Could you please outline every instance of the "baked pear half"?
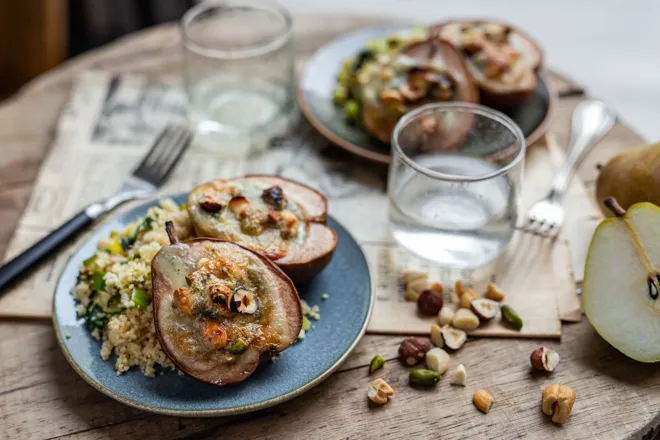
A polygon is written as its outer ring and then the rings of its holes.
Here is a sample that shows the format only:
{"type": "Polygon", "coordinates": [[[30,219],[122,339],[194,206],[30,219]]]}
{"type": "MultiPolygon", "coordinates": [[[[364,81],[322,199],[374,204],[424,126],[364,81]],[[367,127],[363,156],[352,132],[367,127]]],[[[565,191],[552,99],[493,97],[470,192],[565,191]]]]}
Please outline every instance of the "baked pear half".
{"type": "Polygon", "coordinates": [[[272,260],[295,282],[307,281],[320,272],[330,261],[337,244],[336,232],[326,225],[327,201],[323,195],[308,186],[276,176],[253,175],[227,180],[220,179],[197,186],[188,194],[187,207],[197,236],[216,238],[234,242],[261,254],[272,260]]]}
{"type": "Polygon", "coordinates": [[[530,37],[506,24],[489,21],[477,20],[473,21],[452,21],[431,26],[431,34],[443,41],[450,43],[464,55],[467,69],[475,83],[479,87],[482,103],[496,107],[509,107],[523,102],[530,97],[536,86],[536,71],[540,69],[543,58],[541,49],[530,37]]]}
{"type": "Polygon", "coordinates": [[[389,143],[396,123],[406,113],[425,104],[448,101],[461,101],[473,103],[479,102],[478,91],[472,83],[464,65],[462,56],[451,44],[435,39],[428,39],[423,41],[415,42],[404,47],[394,56],[383,61],[375,60],[364,65],[357,75],[355,94],[360,97],[363,109],[363,122],[369,133],[384,143],[389,143]]]}
{"type": "Polygon", "coordinates": [[[295,342],[302,326],[302,311],[298,294],[292,282],[279,268],[266,258],[237,244],[220,240],[199,238],[179,243],[172,223],[168,221],[166,228],[172,244],[162,247],[152,261],[152,274],[155,328],[162,348],[179,370],[202,382],[220,386],[241,382],[255,371],[260,362],[286,349],[295,342]]]}

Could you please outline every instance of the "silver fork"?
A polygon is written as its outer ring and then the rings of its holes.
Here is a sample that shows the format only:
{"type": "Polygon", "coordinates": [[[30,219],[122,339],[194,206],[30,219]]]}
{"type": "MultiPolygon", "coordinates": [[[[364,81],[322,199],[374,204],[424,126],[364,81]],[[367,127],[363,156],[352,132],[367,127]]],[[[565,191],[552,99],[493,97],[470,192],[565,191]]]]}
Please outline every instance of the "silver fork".
{"type": "Polygon", "coordinates": [[[572,177],[576,169],[590,150],[612,127],[616,119],[614,114],[608,110],[602,101],[591,99],[580,103],[573,112],[568,150],[568,155],[566,161],[556,174],[546,195],[529,209],[521,229],[528,232],[546,237],[556,237],[564,222],[565,213],[562,203],[572,177]]]}
{"type": "Polygon", "coordinates": [[[128,178],[123,181],[117,193],[103,200],[91,204],[41,240],[0,268],[0,291],[11,282],[36,264],[44,257],[70,239],[76,234],[91,224],[100,217],[126,201],[148,197],[155,193],[156,189],[164,182],[188,146],[192,138],[192,133],[187,127],[175,125],[168,125],[160,134],[142,161],[128,178]]]}

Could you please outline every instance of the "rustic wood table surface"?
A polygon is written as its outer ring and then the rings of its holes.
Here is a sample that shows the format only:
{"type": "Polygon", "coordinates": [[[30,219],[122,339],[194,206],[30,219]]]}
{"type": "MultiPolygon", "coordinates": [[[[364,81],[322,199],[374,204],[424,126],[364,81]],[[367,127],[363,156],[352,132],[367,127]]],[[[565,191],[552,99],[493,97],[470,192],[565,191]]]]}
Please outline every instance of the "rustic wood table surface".
{"type": "MultiPolygon", "coordinates": [[[[471,439],[556,438],[585,439],[654,438],[660,423],[660,370],[654,365],[645,365],[629,360],[601,340],[585,319],[579,324],[565,325],[561,342],[543,342],[561,352],[561,364],[551,377],[530,372],[528,356],[541,342],[526,340],[479,339],[470,341],[454,358],[468,369],[468,387],[452,387],[446,379],[435,390],[418,390],[407,386],[407,369],[397,362],[397,350],[402,337],[367,335],[340,369],[321,385],[294,400],[266,410],[237,417],[198,419],[159,416],[125,406],[99,393],[77,376],[58,349],[50,321],[0,320],[0,438],[47,439],[156,438],[160,439],[237,437],[250,438],[360,439],[415,438],[471,439]],[[541,389],[549,383],[567,383],[578,395],[569,423],[562,426],[553,425],[540,409],[541,389]],[[377,352],[387,360],[386,367],[375,376],[385,378],[396,390],[396,399],[383,407],[372,408],[367,404],[366,389],[372,378],[366,373],[369,360],[377,352]],[[488,388],[497,400],[487,416],[475,410],[470,399],[476,388],[488,388]]],[[[181,62],[177,27],[168,25],[137,34],[78,58],[34,81],[0,106],[0,256],[28,200],[37,171],[51,143],[58,114],[69,94],[75,74],[91,68],[120,73],[135,72],[154,76],[179,74],[181,62]]],[[[304,56],[339,34],[371,23],[367,19],[325,16],[297,16],[295,28],[298,51],[304,56]]],[[[580,175],[592,190],[596,165],[622,149],[640,143],[639,135],[619,123],[581,167],[580,175]]],[[[554,130],[561,145],[567,142],[570,113],[581,98],[565,92],[556,107],[554,130]]],[[[555,75],[551,81],[561,93],[580,88],[555,75]]]]}

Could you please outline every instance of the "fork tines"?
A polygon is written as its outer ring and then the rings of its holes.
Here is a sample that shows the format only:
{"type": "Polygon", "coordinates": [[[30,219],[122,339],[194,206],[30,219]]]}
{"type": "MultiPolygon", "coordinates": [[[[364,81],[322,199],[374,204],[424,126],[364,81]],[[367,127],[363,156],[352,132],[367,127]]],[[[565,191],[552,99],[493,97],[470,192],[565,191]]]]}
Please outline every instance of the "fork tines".
{"type": "Polygon", "coordinates": [[[189,145],[193,135],[192,131],[187,127],[183,125],[168,124],[159,135],[152,146],[150,150],[134,171],[133,176],[146,181],[155,186],[159,186],[165,180],[189,145]]]}

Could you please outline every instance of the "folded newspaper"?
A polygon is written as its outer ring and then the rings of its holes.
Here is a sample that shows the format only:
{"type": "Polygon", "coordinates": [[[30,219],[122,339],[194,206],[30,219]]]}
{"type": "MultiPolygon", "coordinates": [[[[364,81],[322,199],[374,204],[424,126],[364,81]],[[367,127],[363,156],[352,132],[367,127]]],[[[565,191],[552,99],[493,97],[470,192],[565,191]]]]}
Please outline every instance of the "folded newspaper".
{"type": "MultiPolygon", "coordinates": [[[[449,271],[430,267],[401,250],[392,242],[388,230],[386,184],[386,169],[355,158],[332,145],[301,119],[289,133],[271,140],[270,147],[262,153],[249,154],[242,148],[216,149],[195,141],[160,192],[166,194],[186,191],[207,180],[253,173],[273,173],[308,184],[327,196],[331,215],[343,224],[362,246],[370,266],[375,305],[368,331],[380,333],[426,334],[435,319],[418,316],[415,304],[405,300],[400,277],[405,270],[425,270],[431,279],[449,286],[457,279],[470,280],[480,290],[488,280],[495,280],[507,294],[506,301],[526,320],[522,333],[513,332],[494,322],[474,333],[489,336],[558,337],[562,334],[559,314],[562,298],[575,297],[575,284],[572,276],[570,251],[566,240],[561,238],[553,244],[522,234],[516,235],[508,251],[491,270],[483,270],[478,273],[449,271]]],[[[176,83],[156,83],[139,76],[112,76],[97,72],[89,72],[80,76],[68,103],[60,117],[55,140],[41,170],[30,201],[9,248],[7,259],[46,234],[84,206],[115,192],[166,123],[186,118],[183,92],[176,83]]],[[[0,316],[50,317],[54,286],[61,271],[77,244],[72,243],[0,299],[0,316]]],[[[541,146],[528,154],[524,184],[526,205],[538,195],[538,189],[553,170],[547,149],[541,146]]],[[[571,312],[579,314],[579,306],[571,312]]]]}

